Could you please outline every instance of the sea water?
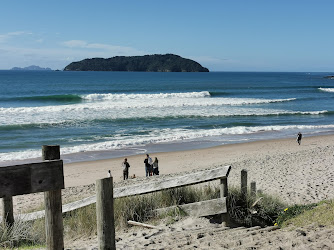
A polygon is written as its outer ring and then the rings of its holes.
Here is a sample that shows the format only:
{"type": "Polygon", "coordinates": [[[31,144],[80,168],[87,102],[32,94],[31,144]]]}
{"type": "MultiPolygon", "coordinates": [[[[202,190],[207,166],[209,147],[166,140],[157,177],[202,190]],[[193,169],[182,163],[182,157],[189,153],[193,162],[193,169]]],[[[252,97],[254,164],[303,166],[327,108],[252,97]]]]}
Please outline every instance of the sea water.
{"type": "Polygon", "coordinates": [[[334,79],[323,78],[334,73],[290,73],[244,72],[175,73],[139,72],[76,72],[54,71],[0,71],[0,165],[41,157],[41,145],[60,145],[62,158],[67,162],[102,159],[137,154],[201,148],[233,143],[279,138],[295,138],[299,130],[305,136],[334,133],[334,79]]]}

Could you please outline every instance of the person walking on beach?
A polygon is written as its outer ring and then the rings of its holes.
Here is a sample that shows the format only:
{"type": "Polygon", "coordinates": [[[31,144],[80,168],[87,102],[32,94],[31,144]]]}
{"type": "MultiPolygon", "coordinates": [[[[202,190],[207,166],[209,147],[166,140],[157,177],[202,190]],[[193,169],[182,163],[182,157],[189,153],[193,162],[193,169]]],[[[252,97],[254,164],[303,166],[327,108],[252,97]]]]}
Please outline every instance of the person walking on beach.
{"type": "Polygon", "coordinates": [[[158,160],[156,156],[155,159],[153,163],[153,175],[159,175],[158,162],[158,160]]]}
{"type": "Polygon", "coordinates": [[[297,135],[297,139],[296,140],[299,145],[301,144],[302,135],[300,131],[297,135]]]}
{"type": "Polygon", "coordinates": [[[128,179],[129,173],[130,164],[127,162],[127,158],[126,157],[122,163],[123,173],[123,180],[124,180],[128,179]]]}
{"type": "Polygon", "coordinates": [[[146,154],[146,157],[144,161],[145,165],[145,167],[146,177],[151,176],[152,176],[152,164],[153,162],[150,156],[148,155],[150,154],[146,154]]]}

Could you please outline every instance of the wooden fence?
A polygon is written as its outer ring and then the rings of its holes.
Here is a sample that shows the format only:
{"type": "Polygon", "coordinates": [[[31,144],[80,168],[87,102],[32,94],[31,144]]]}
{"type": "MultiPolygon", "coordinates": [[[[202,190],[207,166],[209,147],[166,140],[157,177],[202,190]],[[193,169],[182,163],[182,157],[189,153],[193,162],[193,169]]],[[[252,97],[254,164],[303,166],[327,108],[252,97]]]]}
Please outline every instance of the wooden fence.
{"type": "MultiPolygon", "coordinates": [[[[227,212],[226,198],[228,193],[227,179],[232,166],[226,166],[175,177],[167,179],[153,180],[147,183],[121,187],[113,189],[113,178],[111,177],[96,181],[96,195],[74,202],[61,206],[61,188],[64,188],[63,173],[63,164],[61,160],[53,161],[0,168],[0,183],[5,183],[0,188],[0,197],[4,197],[4,210],[3,219],[7,220],[12,214],[12,204],[8,206],[11,213],[6,208],[6,199],[14,195],[45,191],[45,211],[40,211],[16,216],[15,218],[27,221],[33,220],[45,217],[46,223],[47,245],[48,249],[63,249],[63,234],[62,213],[68,212],[96,203],[98,235],[100,249],[115,249],[115,237],[113,203],[114,199],[124,197],[151,193],[173,188],[182,187],[216,180],[220,180],[220,198],[216,199],[181,205],[180,208],[192,215],[201,216],[205,216],[217,214],[222,214],[223,221],[228,219],[227,212]],[[10,179],[16,174],[16,178],[26,175],[16,173],[17,169],[23,169],[29,173],[27,178],[31,181],[29,189],[19,187],[19,192],[13,191],[9,192],[8,190],[16,190],[17,183],[21,183],[21,180],[14,178],[15,182],[11,182],[11,189],[6,188],[10,179]],[[40,172],[34,173],[35,168],[40,172]],[[57,171],[51,171],[54,167],[57,171]],[[7,182],[1,182],[5,179],[7,182]]],[[[55,156],[44,157],[47,152],[44,152],[47,148],[43,149],[43,160],[59,157],[55,156]]]]}
{"type": "MultiPolygon", "coordinates": [[[[114,223],[113,202],[114,198],[117,198],[151,193],[173,188],[177,188],[197,184],[220,179],[220,198],[192,203],[178,206],[183,210],[192,215],[203,216],[222,214],[223,223],[228,220],[226,198],[228,193],[227,178],[231,169],[231,166],[226,166],[224,167],[202,171],[186,175],[174,177],[169,179],[159,180],[141,184],[113,189],[112,178],[106,178],[101,180],[97,180],[96,185],[97,196],[96,201],[97,225],[97,231],[100,249],[115,249],[115,232],[114,223]]],[[[91,203],[94,198],[90,198],[91,203]]]]}
{"type": "Polygon", "coordinates": [[[64,187],[63,163],[60,159],[59,146],[42,146],[42,154],[43,162],[4,167],[0,167],[0,198],[2,198],[3,207],[2,222],[5,226],[9,227],[13,225],[14,221],[13,210],[13,196],[40,192],[44,192],[45,210],[45,221],[46,243],[48,249],[64,249],[63,236],[63,227],[62,210],[61,191],[64,187]]]}
{"type": "MultiPolygon", "coordinates": [[[[227,197],[227,178],[231,169],[231,166],[226,166],[217,168],[214,169],[201,171],[194,173],[186,175],[174,177],[170,179],[153,181],[149,183],[127,186],[116,188],[113,189],[114,198],[118,198],[143,194],[155,192],[165,190],[171,188],[181,187],[220,179],[221,185],[221,191],[222,197],[227,197]]],[[[62,206],[63,213],[65,213],[96,203],[96,195],[94,195],[81,200],[66,204],[62,206]]],[[[26,221],[36,220],[45,216],[45,210],[25,214],[17,215],[16,218],[26,221]]]]}

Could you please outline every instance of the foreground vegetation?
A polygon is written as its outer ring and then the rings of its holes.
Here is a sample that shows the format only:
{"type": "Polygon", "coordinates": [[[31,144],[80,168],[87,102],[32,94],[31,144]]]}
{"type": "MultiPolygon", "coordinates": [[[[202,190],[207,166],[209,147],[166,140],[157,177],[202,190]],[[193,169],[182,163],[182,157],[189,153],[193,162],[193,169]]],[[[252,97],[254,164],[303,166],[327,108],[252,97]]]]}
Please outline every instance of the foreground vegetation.
{"type": "MultiPolygon", "coordinates": [[[[230,187],[228,199],[228,209],[231,220],[231,226],[253,226],[258,225],[262,226],[277,225],[281,227],[292,226],[300,227],[314,223],[325,225],[334,225],[334,201],[323,201],[316,204],[287,206],[277,198],[264,194],[260,194],[256,196],[248,195],[245,200],[239,189],[230,187]]],[[[127,227],[127,221],[131,220],[153,224],[163,223],[169,224],[174,222],[187,215],[180,209],[176,209],[164,215],[156,215],[155,209],[199,201],[217,198],[219,197],[219,187],[210,185],[200,185],[197,187],[186,187],[168,190],[160,192],[138,196],[116,199],[114,205],[116,231],[127,227]]],[[[11,248],[18,246],[28,249],[32,246],[36,247],[45,244],[45,239],[44,220],[38,220],[34,222],[23,222],[17,221],[12,228],[8,228],[0,227],[0,248],[11,248]]],[[[65,239],[71,240],[75,238],[96,235],[96,217],[95,204],[94,204],[64,215],[64,231],[65,239]]]]}

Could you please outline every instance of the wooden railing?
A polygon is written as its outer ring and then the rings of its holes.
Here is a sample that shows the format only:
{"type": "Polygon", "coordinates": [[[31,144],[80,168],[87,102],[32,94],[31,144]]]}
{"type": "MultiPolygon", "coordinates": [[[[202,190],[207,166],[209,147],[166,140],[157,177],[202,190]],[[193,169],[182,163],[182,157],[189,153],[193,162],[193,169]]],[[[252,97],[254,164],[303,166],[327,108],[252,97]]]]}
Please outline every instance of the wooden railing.
{"type": "Polygon", "coordinates": [[[2,198],[3,209],[2,210],[2,222],[5,227],[11,227],[17,217],[13,217],[13,201],[12,196],[21,195],[39,192],[44,192],[45,211],[43,211],[43,217],[45,217],[45,228],[47,249],[64,249],[63,236],[63,225],[61,191],[64,187],[63,162],[60,158],[60,151],[59,146],[48,146],[46,145],[42,147],[42,156],[43,162],[3,167],[0,168],[0,198],[2,198]]]}
{"type": "MultiPolygon", "coordinates": [[[[181,187],[220,179],[223,189],[226,189],[225,191],[223,190],[226,194],[221,195],[221,199],[222,198],[227,196],[227,179],[232,166],[225,166],[217,168],[214,169],[201,171],[194,173],[186,175],[174,177],[169,179],[154,181],[148,183],[114,188],[113,192],[114,194],[114,198],[118,198],[149,193],[165,190],[167,189],[181,187]]],[[[81,200],[66,204],[62,206],[62,212],[65,213],[96,203],[96,195],[88,197],[81,200]]],[[[41,218],[45,216],[44,210],[30,213],[17,215],[15,218],[27,221],[35,220],[41,218]]]]}
{"type": "MultiPolygon", "coordinates": [[[[152,180],[145,183],[117,188],[113,189],[113,177],[107,178],[96,181],[96,195],[61,206],[57,209],[60,213],[65,213],[96,203],[98,234],[99,244],[101,249],[115,249],[115,234],[114,223],[113,202],[115,198],[146,194],[160,191],[168,189],[183,187],[216,180],[220,180],[220,198],[216,199],[181,205],[179,207],[191,215],[200,216],[204,216],[218,214],[222,214],[223,221],[228,219],[227,212],[226,198],[228,193],[227,179],[232,166],[224,166],[213,169],[200,171],[193,173],[174,177],[167,179],[152,180]]],[[[53,167],[52,162],[30,164],[32,169],[40,165],[42,166],[41,170],[47,177],[38,179],[36,175],[32,174],[32,189],[18,192],[14,192],[2,191],[5,193],[1,197],[6,197],[19,194],[50,190],[51,185],[55,185],[57,194],[57,203],[61,202],[61,195],[60,188],[63,188],[63,182],[60,181],[63,177],[62,162],[60,164],[61,169],[59,177],[53,179],[50,177],[54,171],[47,171],[47,169],[53,167]],[[52,184],[48,184],[46,188],[35,188],[44,184],[46,179],[52,184]],[[60,183],[54,184],[59,181],[60,183]]],[[[14,219],[20,219],[26,221],[34,220],[45,217],[45,210],[24,214],[16,215],[14,219]]],[[[48,219],[51,215],[54,204],[49,202],[49,195],[56,191],[48,191],[45,197],[47,216],[48,219]]],[[[3,170],[4,175],[0,173],[0,179],[4,178],[8,181],[8,170],[3,170]]],[[[48,245],[48,249],[62,249],[63,245],[55,247],[50,247],[55,243],[51,241],[48,245]]],[[[57,213],[59,224],[62,227],[62,217],[57,213]]],[[[63,231],[61,227],[58,233],[63,231]]],[[[12,190],[16,189],[14,184],[12,190]]],[[[3,203],[7,200],[3,198],[3,203]]],[[[25,171],[28,169],[23,167],[25,171]]],[[[15,168],[12,169],[15,173],[15,168]]]]}

